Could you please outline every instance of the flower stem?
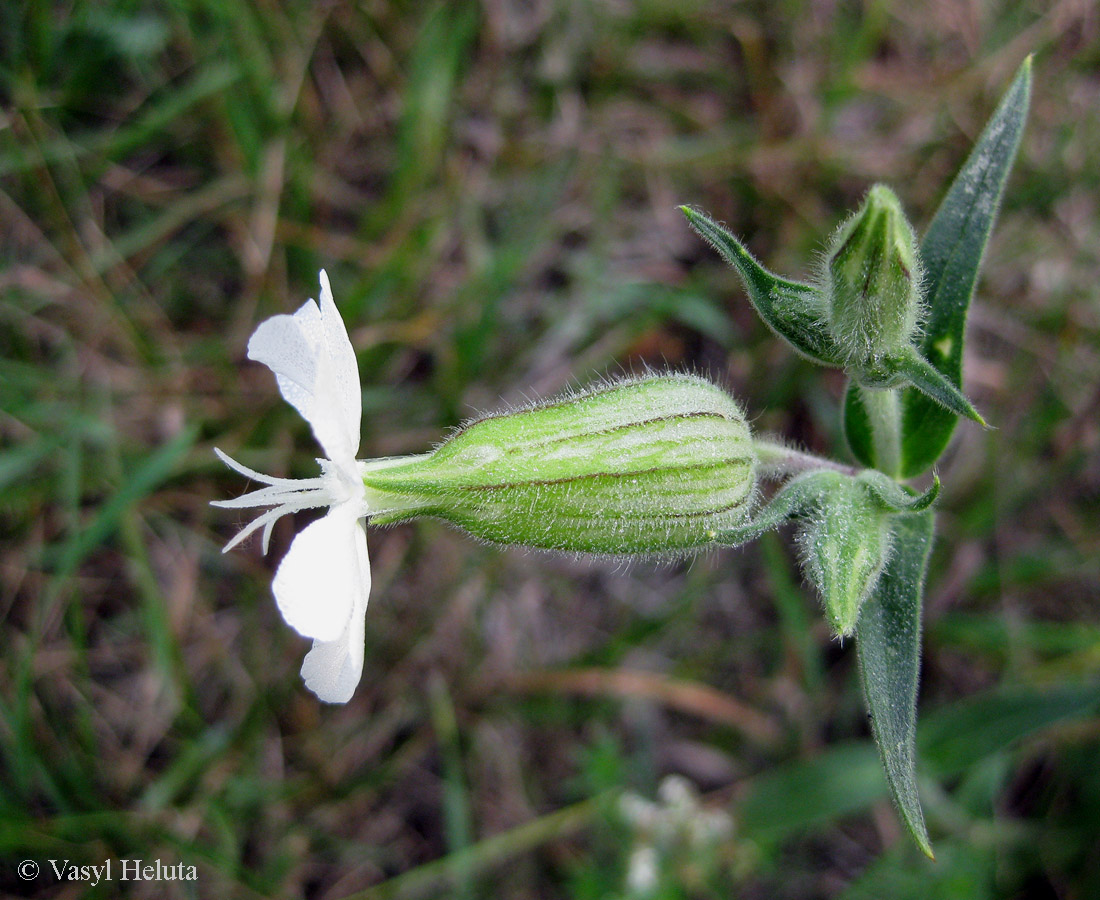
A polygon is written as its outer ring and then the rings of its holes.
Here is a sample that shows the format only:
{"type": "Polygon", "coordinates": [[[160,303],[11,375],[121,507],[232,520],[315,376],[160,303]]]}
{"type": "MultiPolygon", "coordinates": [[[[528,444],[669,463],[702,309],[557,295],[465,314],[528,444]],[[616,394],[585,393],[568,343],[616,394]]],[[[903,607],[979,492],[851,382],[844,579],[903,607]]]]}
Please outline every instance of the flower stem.
{"type": "Polygon", "coordinates": [[[762,437],[754,440],[761,476],[776,480],[808,471],[827,469],[854,476],[860,471],[853,467],[839,463],[833,460],[789,447],[780,440],[767,437],[762,437]]]}
{"type": "Polygon", "coordinates": [[[877,389],[861,387],[860,393],[869,418],[875,467],[884,473],[895,478],[899,475],[901,468],[901,430],[899,392],[893,389],[877,389]]]}

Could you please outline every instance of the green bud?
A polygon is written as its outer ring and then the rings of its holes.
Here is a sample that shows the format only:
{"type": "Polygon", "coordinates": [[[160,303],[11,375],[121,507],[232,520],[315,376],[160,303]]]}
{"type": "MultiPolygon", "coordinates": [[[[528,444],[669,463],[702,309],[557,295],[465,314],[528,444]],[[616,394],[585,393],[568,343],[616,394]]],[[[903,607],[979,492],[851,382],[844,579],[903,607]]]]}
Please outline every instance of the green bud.
{"type": "Polygon", "coordinates": [[[850,363],[868,363],[909,346],[920,324],[922,272],[915,235],[894,192],[884,185],[875,185],[868,193],[860,209],[841,224],[833,238],[825,259],[823,286],[828,302],[828,324],[833,338],[850,363]]]}
{"type": "Polygon", "coordinates": [[[872,591],[888,560],[891,548],[891,534],[887,513],[880,499],[858,480],[838,475],[807,517],[799,536],[804,570],[821,594],[827,616],[836,634],[844,638],[854,632],[862,604],[872,591]]]}
{"type": "Polygon", "coordinates": [[[748,426],[740,406],[719,387],[694,376],[670,374],[623,380],[511,412],[471,420],[430,454],[364,467],[363,478],[368,491],[404,499],[405,507],[373,516],[375,522],[393,522],[424,514],[440,517],[490,541],[556,550],[619,554],[645,554],[683,551],[713,543],[718,533],[746,520],[754,497],[756,457],[748,426]]]}

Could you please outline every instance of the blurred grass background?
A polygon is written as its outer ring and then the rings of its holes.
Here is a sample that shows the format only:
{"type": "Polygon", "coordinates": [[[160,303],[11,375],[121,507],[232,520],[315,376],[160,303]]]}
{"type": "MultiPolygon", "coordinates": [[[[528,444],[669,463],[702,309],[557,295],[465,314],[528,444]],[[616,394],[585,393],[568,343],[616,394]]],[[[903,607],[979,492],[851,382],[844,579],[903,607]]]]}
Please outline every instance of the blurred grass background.
{"type": "Polygon", "coordinates": [[[1090,898],[1100,896],[1100,19],[1093,2],[592,0],[281,2],[273,0],[72,1],[0,5],[0,893],[44,897],[226,897],[1090,898]],[[1037,53],[1033,109],[972,314],[966,388],[997,430],[962,427],[939,471],[945,487],[928,587],[920,733],[922,788],[938,862],[920,859],[891,810],[860,702],[854,652],[833,642],[782,536],[681,564],[625,566],[481,546],[433,521],[368,534],[374,575],[363,684],[346,708],[319,705],[297,676],[306,643],[282,624],[268,586],[296,523],[280,521],[267,559],[255,543],[223,557],[218,550],[246,518],[207,506],[247,487],[213,457],[214,443],[258,470],[308,477],[317,451],[307,428],[243,349],[256,323],[316,295],[318,269],[327,267],[359,357],[364,389],[363,457],[422,451],[468,414],[644,364],[709,372],[744,400],[758,427],[843,455],[836,407],[843,380],[793,357],[754,316],[730,271],[689,232],[675,205],[697,203],[728,223],[776,271],[803,274],[828,233],[876,179],[894,184],[921,229],[1020,61],[1037,53]],[[651,839],[616,813],[622,790],[650,798],[668,773],[684,775],[733,825],[716,846],[665,847],[652,892],[628,875],[634,851],[651,839]],[[199,883],[60,885],[48,871],[30,884],[14,874],[19,859],[99,863],[110,856],[196,865],[199,883]]]}

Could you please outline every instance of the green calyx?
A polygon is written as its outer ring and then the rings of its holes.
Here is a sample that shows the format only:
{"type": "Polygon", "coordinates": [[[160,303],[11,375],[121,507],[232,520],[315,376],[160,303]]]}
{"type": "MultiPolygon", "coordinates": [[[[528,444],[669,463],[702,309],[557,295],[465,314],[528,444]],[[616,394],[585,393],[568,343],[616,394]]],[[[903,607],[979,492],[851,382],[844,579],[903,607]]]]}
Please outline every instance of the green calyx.
{"type": "Polygon", "coordinates": [[[875,185],[870,189],[859,210],[842,223],[832,240],[826,255],[822,284],[828,306],[828,324],[833,339],[850,364],[863,364],[897,352],[910,345],[920,323],[922,270],[914,231],[903,213],[900,202],[892,190],[884,185],[875,185]]]}
{"type": "Polygon", "coordinates": [[[385,511],[371,517],[376,522],[394,522],[425,514],[442,518],[486,540],[555,550],[617,554],[656,554],[683,551],[714,544],[717,535],[747,519],[756,491],[756,455],[742,409],[725,391],[702,379],[686,375],[657,375],[618,381],[519,410],[472,420],[431,453],[363,472],[366,490],[408,498],[408,509],[385,511]]]}

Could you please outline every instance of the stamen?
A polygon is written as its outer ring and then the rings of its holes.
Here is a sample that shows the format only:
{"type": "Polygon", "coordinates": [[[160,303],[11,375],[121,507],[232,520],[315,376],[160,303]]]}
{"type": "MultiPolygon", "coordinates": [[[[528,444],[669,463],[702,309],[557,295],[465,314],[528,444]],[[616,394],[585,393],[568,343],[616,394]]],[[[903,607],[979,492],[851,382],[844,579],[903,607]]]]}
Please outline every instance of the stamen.
{"type": "Polygon", "coordinates": [[[258,472],[236,461],[215,446],[214,452],[223,463],[238,473],[267,485],[291,485],[303,480],[295,479],[278,478],[258,472]]]}
{"type": "Polygon", "coordinates": [[[224,553],[236,546],[258,529],[264,527],[262,548],[264,555],[268,551],[271,532],[274,524],[282,516],[302,510],[327,505],[325,502],[317,503],[312,499],[308,502],[289,502],[267,511],[256,518],[246,526],[232,539],[225,546],[222,551],[224,553]]]}
{"type": "Polygon", "coordinates": [[[210,505],[225,508],[244,508],[280,505],[288,500],[293,501],[303,494],[323,492],[326,487],[325,479],[321,478],[294,480],[292,486],[274,485],[256,490],[237,497],[226,500],[211,501],[210,505]]]}

